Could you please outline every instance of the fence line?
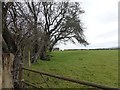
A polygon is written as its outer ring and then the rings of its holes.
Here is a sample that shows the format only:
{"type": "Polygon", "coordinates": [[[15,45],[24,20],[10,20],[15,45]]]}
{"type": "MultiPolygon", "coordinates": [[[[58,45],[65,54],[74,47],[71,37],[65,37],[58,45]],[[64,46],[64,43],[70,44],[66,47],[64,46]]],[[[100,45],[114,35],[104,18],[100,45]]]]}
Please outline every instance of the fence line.
{"type": "MultiPolygon", "coordinates": [[[[120,90],[119,88],[109,87],[110,86],[100,85],[100,84],[96,84],[97,83],[87,82],[87,81],[75,80],[75,79],[72,79],[67,77],[59,76],[59,75],[54,75],[54,74],[46,73],[46,72],[37,71],[38,70],[28,69],[28,68],[22,67],[22,65],[20,65],[21,66],[20,68],[22,68],[24,70],[30,71],[35,73],[38,73],[42,75],[50,76],[51,77],[57,78],[62,80],[69,81],[69,82],[77,83],[77,84],[87,85],[87,86],[96,87],[97,88],[106,90],[107,89],[107,90],[120,90]]],[[[22,75],[20,74],[20,75],[22,75]]],[[[21,69],[20,69],[21,70],[21,69]]],[[[21,77],[22,77],[22,76],[21,77]]]]}

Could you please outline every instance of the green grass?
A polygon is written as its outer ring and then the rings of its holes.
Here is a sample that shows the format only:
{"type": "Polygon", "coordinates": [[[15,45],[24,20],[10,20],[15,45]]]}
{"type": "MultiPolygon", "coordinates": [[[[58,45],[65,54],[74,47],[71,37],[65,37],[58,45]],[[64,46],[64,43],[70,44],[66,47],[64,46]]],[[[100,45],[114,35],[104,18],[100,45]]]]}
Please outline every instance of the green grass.
{"type": "MultiPolygon", "coordinates": [[[[79,80],[87,81],[96,83],[113,87],[118,87],[118,51],[116,50],[84,50],[82,51],[60,51],[52,52],[53,58],[52,56],[51,61],[43,61],[39,60],[37,64],[32,65],[30,68],[37,70],[43,71],[46,72],[63,76],[68,77],[79,80]]],[[[71,83],[61,80],[44,76],[44,78],[46,78],[48,79],[48,83],[51,88],[59,88],[57,87],[64,88],[80,88],[89,87],[87,86],[80,85],[72,83],[71,83]]],[[[42,80],[39,74],[30,73],[29,76],[29,78],[25,73],[25,79],[30,81],[34,83],[38,86],[41,85],[45,87],[47,86],[45,84],[41,84],[42,80]]]]}

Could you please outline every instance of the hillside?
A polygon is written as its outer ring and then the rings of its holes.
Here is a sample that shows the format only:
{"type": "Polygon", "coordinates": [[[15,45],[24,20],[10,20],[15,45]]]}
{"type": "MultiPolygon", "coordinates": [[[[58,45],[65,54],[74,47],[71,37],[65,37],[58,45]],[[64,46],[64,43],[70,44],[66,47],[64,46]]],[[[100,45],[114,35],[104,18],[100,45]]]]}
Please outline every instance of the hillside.
{"type": "MultiPolygon", "coordinates": [[[[31,66],[32,69],[34,69],[59,75],[69,77],[74,79],[83,80],[91,82],[94,82],[99,84],[106,85],[114,87],[118,87],[118,51],[116,50],[85,50],[81,51],[60,51],[52,52],[53,58],[52,56],[51,61],[41,61],[40,59],[38,63],[31,66]]],[[[60,80],[48,77],[44,77],[48,79],[48,81],[47,81],[50,87],[57,88],[59,87],[64,88],[66,87],[71,88],[81,88],[86,87],[88,86],[84,86],[76,84],[69,83],[65,81],[60,80]]],[[[33,73],[29,74],[29,78],[25,76],[26,80],[28,80],[34,83],[38,86],[40,85],[40,82],[41,78],[39,74],[37,74],[39,75],[33,73]]],[[[42,86],[46,87],[45,83],[44,85],[43,83],[42,86]]]]}

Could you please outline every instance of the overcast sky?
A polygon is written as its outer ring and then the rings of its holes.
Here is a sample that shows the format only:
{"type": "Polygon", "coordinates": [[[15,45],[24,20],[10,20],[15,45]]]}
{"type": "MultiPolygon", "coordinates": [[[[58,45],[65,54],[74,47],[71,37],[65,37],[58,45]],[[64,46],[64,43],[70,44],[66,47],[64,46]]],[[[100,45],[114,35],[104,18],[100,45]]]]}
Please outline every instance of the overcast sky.
{"type": "Polygon", "coordinates": [[[84,33],[86,37],[86,38],[90,44],[86,47],[83,46],[78,44],[76,45],[73,44],[69,42],[68,41],[66,45],[62,44],[56,45],[61,49],[74,49],[78,48],[77,49],[83,48],[87,49],[85,48],[102,48],[113,47],[117,47],[118,45],[118,1],[120,0],[70,0],[73,1],[78,1],[82,2],[81,5],[82,9],[86,11],[85,12],[82,16],[81,18],[83,23],[84,23],[84,27],[86,28],[84,33]]]}

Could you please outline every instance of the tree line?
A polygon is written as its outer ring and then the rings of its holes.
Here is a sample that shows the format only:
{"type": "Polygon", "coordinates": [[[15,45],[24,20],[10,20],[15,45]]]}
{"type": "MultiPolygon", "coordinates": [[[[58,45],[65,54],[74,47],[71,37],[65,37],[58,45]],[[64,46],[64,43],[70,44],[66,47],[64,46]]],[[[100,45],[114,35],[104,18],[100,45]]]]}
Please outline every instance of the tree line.
{"type": "MultiPolygon", "coordinates": [[[[75,43],[77,42],[86,46],[88,43],[85,38],[83,25],[80,19],[80,15],[85,12],[81,8],[80,3],[76,2],[2,2],[2,49],[3,53],[11,53],[14,55],[13,68],[14,70],[18,69],[18,65],[22,62],[24,63],[28,63],[28,57],[30,57],[30,62],[32,63],[36,63],[38,59],[45,60],[50,60],[50,55],[49,55],[52,50],[54,46],[60,43],[68,41],[75,43]]],[[[18,74],[19,73],[15,72],[13,74],[14,81],[18,78],[17,76],[18,74]]]]}

